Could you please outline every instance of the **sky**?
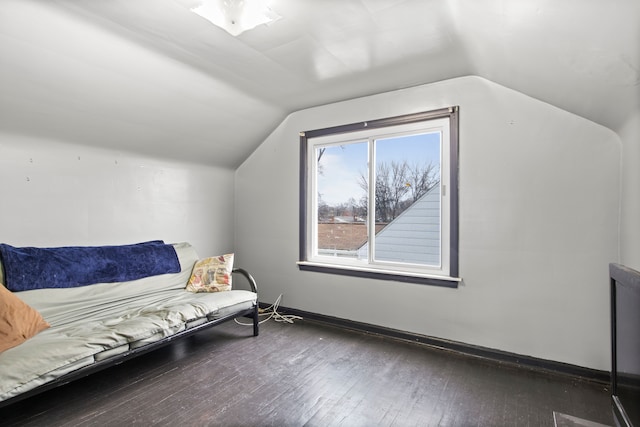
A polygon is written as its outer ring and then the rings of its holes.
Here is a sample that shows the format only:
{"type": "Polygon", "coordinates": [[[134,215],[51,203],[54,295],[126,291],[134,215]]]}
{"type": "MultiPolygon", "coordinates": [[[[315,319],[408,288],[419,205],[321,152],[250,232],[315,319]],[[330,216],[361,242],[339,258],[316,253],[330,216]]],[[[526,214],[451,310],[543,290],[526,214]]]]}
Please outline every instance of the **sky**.
{"type": "MultiPolygon", "coordinates": [[[[321,195],[323,201],[330,205],[335,205],[346,202],[352,197],[358,202],[364,194],[364,190],[358,184],[361,175],[367,175],[367,142],[338,146],[328,146],[320,161],[322,172],[318,178],[318,191],[321,195]]],[[[432,162],[438,166],[440,162],[440,133],[430,133],[376,140],[376,162],[402,161],[407,159],[410,165],[417,163],[424,165],[432,162]]]]}

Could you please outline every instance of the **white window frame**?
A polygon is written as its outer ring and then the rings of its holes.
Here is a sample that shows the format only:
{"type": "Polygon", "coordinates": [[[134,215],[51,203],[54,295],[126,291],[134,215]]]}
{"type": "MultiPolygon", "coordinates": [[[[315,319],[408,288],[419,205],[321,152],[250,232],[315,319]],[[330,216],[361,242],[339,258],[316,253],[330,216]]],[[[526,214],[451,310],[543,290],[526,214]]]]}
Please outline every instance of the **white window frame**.
{"type": "MultiPolygon", "coordinates": [[[[457,287],[459,280],[458,271],[458,106],[443,109],[311,131],[301,132],[300,215],[300,258],[298,264],[300,269],[313,271],[435,285],[457,287]],[[375,243],[375,233],[369,233],[369,259],[364,261],[318,254],[317,203],[317,166],[316,147],[343,145],[355,142],[367,142],[372,145],[374,139],[428,132],[440,132],[442,137],[440,154],[441,176],[441,234],[440,266],[391,262],[374,261],[372,248],[375,243]]],[[[369,165],[375,165],[375,150],[369,147],[369,165]]],[[[374,201],[373,193],[374,189],[370,187],[369,212],[374,212],[372,208],[374,201]]],[[[369,182],[375,182],[375,168],[369,167],[369,182]]],[[[375,215],[369,215],[368,229],[372,230],[375,224],[375,215]]]]}

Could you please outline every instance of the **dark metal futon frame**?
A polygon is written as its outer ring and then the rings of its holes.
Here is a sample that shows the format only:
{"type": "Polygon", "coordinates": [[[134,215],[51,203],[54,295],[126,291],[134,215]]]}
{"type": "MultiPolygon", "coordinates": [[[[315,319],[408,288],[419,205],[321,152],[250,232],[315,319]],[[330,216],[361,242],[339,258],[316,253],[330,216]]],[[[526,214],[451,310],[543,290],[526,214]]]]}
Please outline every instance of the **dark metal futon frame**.
{"type": "MultiPolygon", "coordinates": [[[[247,317],[252,319],[253,327],[253,336],[258,336],[259,332],[259,323],[258,302],[257,300],[254,307],[229,314],[223,317],[212,319],[200,325],[187,329],[155,342],[133,349],[127,351],[116,356],[102,360],[68,373],[52,381],[0,402],[0,408],[4,407],[46,391],[84,377],[112,366],[117,365],[131,358],[138,356],[167,345],[178,339],[195,334],[203,330],[239,317],[247,317]]],[[[234,268],[232,272],[237,273],[245,277],[251,287],[251,291],[257,294],[257,286],[253,277],[245,270],[241,268],[234,268]]]]}

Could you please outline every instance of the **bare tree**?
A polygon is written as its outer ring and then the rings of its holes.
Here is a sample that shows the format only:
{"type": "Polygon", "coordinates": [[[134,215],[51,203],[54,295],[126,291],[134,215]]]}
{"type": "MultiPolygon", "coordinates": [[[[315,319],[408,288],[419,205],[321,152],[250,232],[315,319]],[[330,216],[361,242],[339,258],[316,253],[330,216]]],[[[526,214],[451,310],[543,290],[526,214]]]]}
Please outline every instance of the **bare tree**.
{"type": "Polygon", "coordinates": [[[318,220],[322,222],[326,222],[330,218],[332,209],[322,198],[322,197],[321,193],[318,193],[318,220]]]}
{"type": "Polygon", "coordinates": [[[383,197],[381,206],[376,209],[381,219],[385,222],[391,221],[399,215],[402,210],[400,205],[405,195],[409,192],[410,184],[407,180],[407,174],[408,168],[406,160],[401,163],[393,161],[389,167],[385,162],[379,165],[376,178],[376,194],[379,190],[383,197]]]}
{"type": "Polygon", "coordinates": [[[410,185],[410,189],[412,202],[416,201],[434,187],[438,185],[440,181],[439,176],[439,168],[431,162],[430,163],[421,165],[415,163],[410,167],[408,169],[408,182],[410,185]]]}
{"type": "MultiPolygon", "coordinates": [[[[420,165],[416,163],[412,166],[405,160],[401,162],[381,163],[377,166],[376,175],[375,200],[375,213],[377,221],[386,222],[392,221],[407,208],[439,183],[438,168],[432,163],[420,165]]],[[[368,194],[368,177],[361,172],[358,185],[368,194]]],[[[361,206],[367,206],[369,198],[365,196],[361,201],[361,206]]]]}
{"type": "Polygon", "coordinates": [[[318,173],[319,175],[323,175],[324,173],[324,168],[320,161],[322,158],[322,157],[326,150],[326,147],[325,147],[318,149],[317,163],[318,165],[318,173]]]}

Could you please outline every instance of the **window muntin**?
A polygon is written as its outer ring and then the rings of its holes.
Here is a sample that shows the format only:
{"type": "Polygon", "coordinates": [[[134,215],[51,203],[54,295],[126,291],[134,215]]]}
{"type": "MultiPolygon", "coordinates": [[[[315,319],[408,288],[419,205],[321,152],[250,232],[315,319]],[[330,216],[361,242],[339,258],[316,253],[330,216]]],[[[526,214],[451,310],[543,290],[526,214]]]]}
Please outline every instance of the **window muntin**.
{"type": "Polygon", "coordinates": [[[450,280],[457,275],[457,188],[452,191],[452,182],[457,187],[457,108],[436,111],[301,133],[301,224],[300,267],[307,270],[309,266],[330,266],[333,272],[380,272],[393,278],[397,275],[450,280]]]}

